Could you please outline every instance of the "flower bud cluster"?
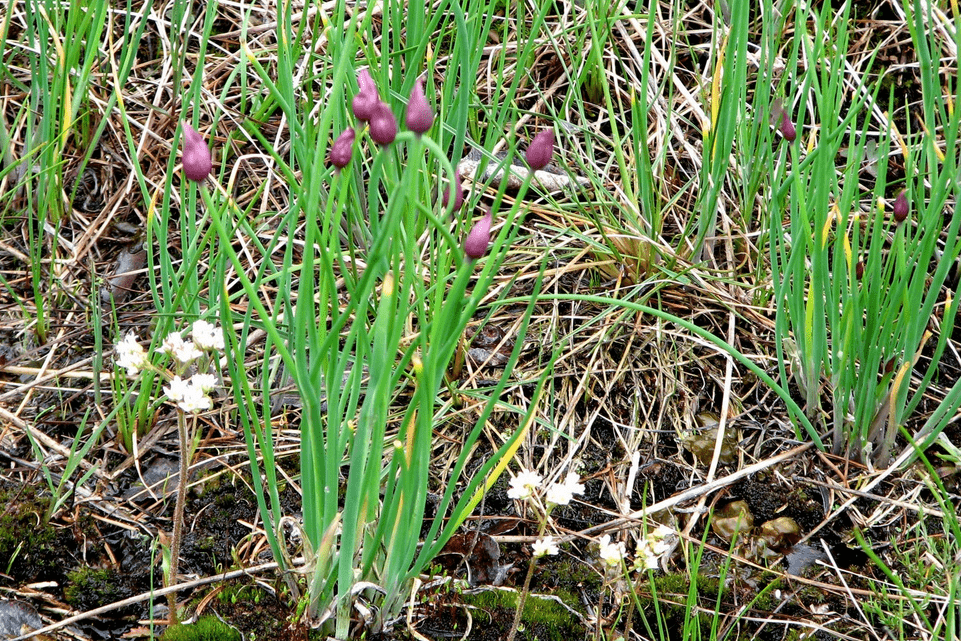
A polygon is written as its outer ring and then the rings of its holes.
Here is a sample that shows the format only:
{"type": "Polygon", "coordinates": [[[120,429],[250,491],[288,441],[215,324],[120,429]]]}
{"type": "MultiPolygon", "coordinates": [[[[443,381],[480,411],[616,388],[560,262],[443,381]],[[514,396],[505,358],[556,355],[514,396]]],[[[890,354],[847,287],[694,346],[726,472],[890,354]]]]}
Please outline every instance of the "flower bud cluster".
{"type": "Polygon", "coordinates": [[[785,108],[781,99],[779,98],[773,100],[770,106],[769,118],[772,125],[776,127],[786,141],[793,142],[796,138],[796,128],[788,112],[785,108]]]}
{"type": "MultiPolygon", "coordinates": [[[[353,113],[358,120],[369,124],[371,138],[380,145],[389,145],[397,135],[397,122],[389,106],[381,100],[375,83],[368,70],[364,69],[358,74],[358,83],[360,90],[353,99],[352,104],[353,113]]],[[[433,126],[434,116],[424,92],[423,79],[417,79],[409,97],[405,123],[408,129],[419,135],[427,132],[433,126]]]]}
{"type": "MultiPolygon", "coordinates": [[[[368,69],[362,69],[357,78],[359,90],[351,102],[351,108],[357,120],[368,124],[368,131],[372,140],[379,145],[388,147],[395,139],[398,132],[397,121],[389,105],[381,100],[374,80],[368,69]]],[[[410,94],[405,122],[409,130],[419,135],[428,131],[433,125],[434,115],[424,93],[423,80],[418,78],[410,94]]],[[[339,170],[344,168],[351,160],[355,136],[354,128],[348,128],[336,139],[329,154],[329,162],[339,170]]]]}
{"type": "MultiPolygon", "coordinates": [[[[459,171],[453,183],[454,193],[452,207],[453,210],[459,210],[463,204],[464,200],[463,189],[460,172],[459,171]]],[[[451,197],[450,194],[451,187],[446,187],[443,193],[442,200],[442,206],[447,207],[451,197]]]]}
{"type": "Polygon", "coordinates": [[[423,134],[430,130],[433,124],[434,119],[434,115],[426,98],[423,87],[423,79],[418,79],[415,83],[409,98],[405,124],[409,130],[414,132],[419,135],[423,134]]]}
{"type": "Polygon", "coordinates": [[[330,163],[338,169],[343,169],[350,161],[352,155],[355,136],[355,130],[352,128],[347,128],[335,141],[329,154],[330,163]]]}
{"type": "Polygon", "coordinates": [[[778,129],[783,137],[790,142],[793,142],[796,138],[796,129],[794,124],[790,119],[787,112],[782,112],[780,122],[778,129]]]}
{"type": "Polygon", "coordinates": [[[553,132],[549,129],[540,132],[532,139],[526,151],[526,159],[530,167],[535,170],[542,170],[550,163],[553,153],[555,138],[553,132]]]}
{"type": "MultiPolygon", "coordinates": [[[[380,97],[375,81],[367,68],[358,73],[357,81],[359,89],[352,99],[351,108],[358,121],[367,123],[370,137],[377,144],[386,147],[394,141],[398,132],[397,121],[391,109],[380,97]]],[[[417,78],[408,99],[405,123],[408,130],[419,136],[429,131],[434,124],[435,116],[425,94],[423,78],[417,78]]],[[[473,225],[464,242],[464,253],[470,260],[477,260],[485,254],[490,244],[493,213],[489,208],[484,216],[473,225]]],[[[537,134],[531,141],[526,152],[526,158],[529,165],[535,171],[544,169],[550,162],[554,151],[555,139],[553,131],[547,129],[537,134]]],[[[329,162],[339,170],[347,166],[351,159],[355,140],[354,129],[348,129],[341,133],[331,147],[329,162]]],[[[442,202],[445,207],[449,205],[455,210],[460,209],[464,202],[463,189],[459,173],[442,194],[442,202]]]]}
{"type": "Polygon", "coordinates": [[[484,217],[473,226],[468,235],[464,243],[464,251],[468,258],[475,260],[480,258],[485,254],[490,243],[491,236],[492,216],[492,210],[488,209],[484,217]]]}

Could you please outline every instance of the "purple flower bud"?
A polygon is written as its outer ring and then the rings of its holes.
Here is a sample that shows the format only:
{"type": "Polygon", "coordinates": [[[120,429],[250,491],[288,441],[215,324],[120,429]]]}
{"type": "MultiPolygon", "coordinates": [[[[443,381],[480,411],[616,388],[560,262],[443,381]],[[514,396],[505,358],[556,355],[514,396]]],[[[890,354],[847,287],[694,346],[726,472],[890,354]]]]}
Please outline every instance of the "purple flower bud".
{"type": "Polygon", "coordinates": [[[770,124],[778,129],[784,138],[789,141],[794,141],[796,137],[796,132],[795,127],[783,105],[781,98],[775,98],[770,105],[769,120],[770,124]]]}
{"type": "Polygon", "coordinates": [[[788,116],[787,111],[782,111],[780,119],[779,130],[784,138],[790,142],[793,142],[796,138],[796,131],[795,126],[788,116]]]}
{"type": "Polygon", "coordinates": [[[895,357],[892,357],[885,362],[881,367],[881,374],[887,374],[893,372],[895,368],[897,362],[895,357]]]}
{"type": "Polygon", "coordinates": [[[185,120],[182,124],[183,130],[183,153],[182,162],[184,175],[190,180],[200,182],[208,177],[212,169],[211,153],[203,137],[188,124],[185,120]]]}
{"type": "Polygon", "coordinates": [[[333,144],[330,151],[329,156],[330,163],[339,169],[344,168],[351,160],[355,135],[355,130],[351,127],[343,131],[333,144]]]}
{"type": "Polygon", "coordinates": [[[526,151],[526,159],[530,167],[535,170],[541,170],[550,163],[553,152],[555,139],[553,131],[548,129],[537,134],[530,143],[526,151]]]}
{"type": "Polygon", "coordinates": [[[377,143],[384,146],[388,145],[394,141],[397,133],[397,122],[389,106],[385,103],[378,101],[374,108],[369,124],[370,137],[377,143]]]}
{"type": "MultiPolygon", "coordinates": [[[[463,191],[460,174],[458,171],[456,177],[453,182],[454,188],[453,210],[459,210],[464,201],[463,191]]],[[[442,200],[443,207],[446,207],[450,199],[450,187],[446,187],[443,193],[442,200]]]]}
{"type": "Polygon", "coordinates": [[[352,101],[352,107],[355,117],[359,120],[366,122],[371,120],[376,106],[380,101],[375,82],[367,69],[363,69],[358,75],[359,92],[354,97],[352,101]]]}
{"type": "Polygon", "coordinates": [[[422,79],[417,79],[409,97],[406,115],[406,123],[407,129],[418,134],[426,133],[432,126],[434,119],[434,115],[424,93],[422,79]]]}
{"type": "Polygon", "coordinates": [[[899,224],[906,220],[909,212],[909,206],[905,191],[901,191],[896,198],[893,205],[893,212],[894,220],[899,224]]]}
{"type": "Polygon", "coordinates": [[[464,253],[471,259],[475,260],[481,258],[486,252],[490,243],[492,220],[492,212],[489,208],[484,217],[473,226],[468,235],[464,243],[464,253]]]}

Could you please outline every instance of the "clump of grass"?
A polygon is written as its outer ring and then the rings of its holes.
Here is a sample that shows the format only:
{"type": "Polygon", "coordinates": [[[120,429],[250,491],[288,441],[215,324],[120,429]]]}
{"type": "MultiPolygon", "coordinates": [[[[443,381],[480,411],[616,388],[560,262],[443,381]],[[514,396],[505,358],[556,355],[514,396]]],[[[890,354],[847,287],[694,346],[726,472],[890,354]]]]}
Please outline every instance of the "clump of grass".
{"type": "MultiPolygon", "coordinates": [[[[917,445],[911,441],[921,462],[920,474],[936,505],[931,511],[939,513],[938,533],[930,532],[924,519],[919,520],[897,540],[893,540],[890,552],[882,557],[858,530],[855,535],[862,548],[883,576],[869,580],[875,595],[864,604],[864,611],[878,622],[896,633],[898,639],[919,637],[929,639],[956,639],[961,632],[961,523],[956,506],[956,498],[945,487],[935,468],[917,445]]],[[[956,464],[961,462],[961,452],[946,439],[941,440],[949,454],[943,457],[956,464]]]]}
{"type": "MultiPolygon", "coordinates": [[[[931,332],[931,322],[952,327],[958,310],[958,288],[947,280],[950,268],[961,253],[961,213],[948,202],[957,202],[961,190],[955,141],[961,127],[961,110],[945,110],[941,84],[933,64],[922,65],[924,117],[919,134],[901,134],[890,116],[872,120],[881,109],[880,82],[872,89],[843,74],[844,57],[834,52],[846,52],[849,35],[847,16],[852,6],[846,4],[839,21],[831,10],[797,9],[799,16],[808,15],[816,37],[802,40],[805,57],[823,60],[823,67],[809,66],[797,73],[797,92],[811,98],[814,134],[793,144],[776,162],[770,185],[769,243],[775,297],[778,364],[783,384],[791,371],[806,400],[805,412],[821,431],[805,435],[820,445],[829,425],[834,452],[884,467],[891,462],[898,426],[905,424],[925,394],[948,342],[949,332],[931,332]],[[872,189],[860,187],[869,155],[877,159],[872,189]],[[903,183],[895,181],[888,162],[900,154],[906,176],[903,183]],[[942,131],[949,153],[940,153],[937,131],[942,131]],[[927,370],[915,371],[924,354],[927,370]],[[906,137],[917,142],[909,147],[903,142],[906,137]],[[858,90],[848,98],[852,82],[858,90]],[[847,163],[837,162],[845,150],[847,163]],[[789,220],[782,226],[784,211],[789,220]]],[[[956,385],[932,420],[916,432],[930,444],[961,402],[961,392],[956,385]]],[[[931,44],[929,33],[915,14],[911,40],[923,61],[931,44]]],[[[888,114],[894,105],[894,92],[887,97],[888,114]]]]}

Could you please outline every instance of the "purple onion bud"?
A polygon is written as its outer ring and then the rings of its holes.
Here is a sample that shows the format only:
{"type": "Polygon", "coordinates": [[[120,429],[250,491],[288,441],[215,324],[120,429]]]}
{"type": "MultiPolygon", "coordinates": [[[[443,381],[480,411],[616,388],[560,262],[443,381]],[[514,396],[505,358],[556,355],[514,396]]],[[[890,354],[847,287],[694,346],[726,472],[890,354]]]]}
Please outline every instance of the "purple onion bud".
{"type": "Polygon", "coordinates": [[[895,357],[892,357],[886,361],[882,366],[882,375],[890,373],[894,371],[897,362],[895,357]]]}
{"type": "Polygon", "coordinates": [[[862,280],[864,274],[865,268],[865,264],[863,260],[859,260],[855,266],[855,275],[857,280],[862,280]]]}
{"type": "Polygon", "coordinates": [[[781,98],[777,98],[772,101],[770,108],[769,117],[770,124],[778,129],[785,139],[792,142],[796,139],[796,129],[787,112],[784,108],[781,98]]]}
{"type": "Polygon", "coordinates": [[[490,243],[492,220],[492,212],[489,208],[484,217],[473,226],[468,235],[464,243],[464,250],[466,255],[470,258],[475,260],[480,258],[485,254],[490,243]]]}
{"type": "Polygon", "coordinates": [[[788,113],[782,111],[780,124],[779,126],[779,130],[784,138],[790,142],[793,142],[796,138],[796,131],[795,126],[788,116],[788,113]]]}
{"type": "Polygon", "coordinates": [[[530,167],[535,170],[541,170],[550,163],[553,152],[555,139],[553,131],[548,129],[537,134],[530,143],[526,151],[526,159],[530,167]]]}
{"type": "Polygon", "coordinates": [[[901,191],[895,199],[893,206],[893,212],[894,220],[899,224],[906,220],[909,212],[909,206],[905,191],[901,191]]]}
{"type": "Polygon", "coordinates": [[[366,122],[370,121],[374,113],[375,107],[380,101],[375,82],[367,69],[363,69],[358,75],[359,92],[354,97],[352,101],[352,107],[355,117],[359,120],[366,122]]]}
{"type": "Polygon", "coordinates": [[[181,124],[183,128],[183,155],[182,162],[184,175],[190,180],[197,182],[204,181],[212,171],[212,163],[210,150],[202,136],[185,121],[181,124]]]}
{"type": "MultiPolygon", "coordinates": [[[[459,210],[464,201],[463,191],[460,174],[458,171],[456,177],[453,183],[454,189],[453,210],[459,210]]],[[[443,193],[442,200],[443,207],[446,207],[450,199],[450,187],[446,187],[443,193]]]]}
{"type": "Polygon", "coordinates": [[[424,93],[422,79],[418,79],[415,83],[410,95],[406,115],[406,123],[407,129],[414,132],[419,135],[428,132],[432,126],[434,119],[434,115],[424,93]]]}
{"type": "Polygon", "coordinates": [[[355,136],[355,130],[350,127],[342,132],[332,145],[329,155],[329,159],[330,163],[339,169],[343,168],[350,162],[352,155],[355,136]]]}
{"type": "Polygon", "coordinates": [[[369,124],[370,137],[377,143],[384,146],[388,145],[394,141],[397,133],[397,122],[389,106],[385,103],[379,101],[374,108],[369,124]]]}

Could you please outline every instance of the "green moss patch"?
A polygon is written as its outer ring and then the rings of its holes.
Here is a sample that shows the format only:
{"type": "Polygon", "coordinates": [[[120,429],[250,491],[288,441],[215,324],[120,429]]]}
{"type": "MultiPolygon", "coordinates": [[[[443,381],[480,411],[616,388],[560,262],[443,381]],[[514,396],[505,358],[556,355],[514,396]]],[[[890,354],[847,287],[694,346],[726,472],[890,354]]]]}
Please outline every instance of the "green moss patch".
{"type": "Polygon", "coordinates": [[[206,616],[191,624],[182,624],[168,627],[161,637],[161,641],[240,641],[242,637],[240,632],[215,616],[206,616]]]}
{"type": "Polygon", "coordinates": [[[132,592],[126,584],[126,577],[120,572],[116,570],[103,568],[80,568],[68,573],[68,582],[64,589],[64,598],[68,603],[81,610],[89,610],[116,602],[132,596],[132,592]]]}

